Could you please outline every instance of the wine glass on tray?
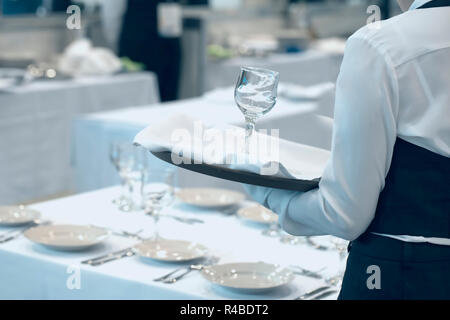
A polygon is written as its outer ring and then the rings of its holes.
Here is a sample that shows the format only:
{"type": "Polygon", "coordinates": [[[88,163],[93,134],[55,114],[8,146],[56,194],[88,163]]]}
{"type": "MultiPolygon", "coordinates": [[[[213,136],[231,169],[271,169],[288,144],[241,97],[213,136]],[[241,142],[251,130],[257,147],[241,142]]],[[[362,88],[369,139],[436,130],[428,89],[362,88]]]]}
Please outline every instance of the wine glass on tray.
{"type": "Polygon", "coordinates": [[[244,114],[246,125],[245,144],[247,154],[249,151],[249,147],[253,133],[254,133],[256,121],[262,116],[269,112],[275,105],[277,98],[277,90],[279,79],[279,73],[268,69],[249,67],[241,67],[240,74],[236,84],[234,95],[235,101],[240,110],[244,114]]]}

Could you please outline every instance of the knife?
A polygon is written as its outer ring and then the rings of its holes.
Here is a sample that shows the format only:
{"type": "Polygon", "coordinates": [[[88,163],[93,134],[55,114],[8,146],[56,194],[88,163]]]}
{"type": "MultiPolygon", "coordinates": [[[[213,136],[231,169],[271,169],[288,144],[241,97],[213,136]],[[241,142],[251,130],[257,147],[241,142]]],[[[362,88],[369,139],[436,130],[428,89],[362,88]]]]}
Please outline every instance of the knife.
{"type": "Polygon", "coordinates": [[[124,252],[120,254],[118,254],[106,259],[96,261],[92,263],[89,264],[92,266],[97,266],[105,264],[105,263],[117,260],[124,258],[133,256],[136,254],[134,250],[129,249],[129,250],[124,252]]]}
{"type": "Polygon", "coordinates": [[[320,300],[329,296],[332,294],[336,293],[338,291],[336,290],[328,290],[330,291],[322,292],[324,293],[317,295],[319,296],[316,296],[309,300],[320,300]]]}

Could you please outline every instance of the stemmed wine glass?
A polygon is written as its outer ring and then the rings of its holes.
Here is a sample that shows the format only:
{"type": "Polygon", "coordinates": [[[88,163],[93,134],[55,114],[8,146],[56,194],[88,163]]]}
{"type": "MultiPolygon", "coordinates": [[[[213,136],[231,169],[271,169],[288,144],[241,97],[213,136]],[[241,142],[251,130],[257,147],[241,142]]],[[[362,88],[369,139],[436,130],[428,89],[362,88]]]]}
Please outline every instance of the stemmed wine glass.
{"type": "Polygon", "coordinates": [[[158,223],[162,210],[173,203],[175,195],[175,170],[172,168],[156,168],[154,169],[149,169],[144,172],[142,176],[142,183],[141,192],[145,213],[153,218],[155,231],[154,232],[154,238],[159,239],[158,223]]]}
{"type": "Polygon", "coordinates": [[[245,140],[246,152],[249,153],[249,148],[252,136],[255,128],[255,124],[258,118],[269,112],[275,105],[277,97],[277,90],[279,79],[279,73],[268,69],[249,67],[241,67],[240,74],[236,84],[234,96],[236,104],[244,115],[246,123],[246,131],[245,140]]]}
{"type": "Polygon", "coordinates": [[[120,179],[121,189],[121,195],[117,198],[113,199],[113,203],[117,205],[120,208],[124,208],[128,207],[130,194],[129,193],[129,189],[127,181],[127,177],[129,169],[133,164],[135,159],[134,160],[132,145],[127,142],[123,142],[115,141],[110,144],[109,153],[109,157],[111,162],[114,166],[118,173],[120,179]]]}
{"type": "Polygon", "coordinates": [[[121,142],[119,143],[113,143],[110,148],[110,158],[117,170],[121,181],[121,196],[113,201],[121,211],[129,212],[142,209],[141,192],[140,194],[141,178],[144,170],[148,163],[147,158],[149,152],[142,147],[134,145],[129,142],[121,142]]]}

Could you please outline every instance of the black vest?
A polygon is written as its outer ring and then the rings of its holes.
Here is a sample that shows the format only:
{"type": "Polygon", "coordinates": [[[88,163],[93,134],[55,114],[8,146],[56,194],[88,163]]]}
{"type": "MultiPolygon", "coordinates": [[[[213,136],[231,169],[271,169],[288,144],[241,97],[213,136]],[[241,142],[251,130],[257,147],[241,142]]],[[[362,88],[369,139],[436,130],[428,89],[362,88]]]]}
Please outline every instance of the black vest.
{"type": "MultiPolygon", "coordinates": [[[[396,235],[403,235],[450,238],[450,158],[435,153],[397,138],[394,148],[391,166],[385,181],[385,187],[380,194],[374,219],[366,231],[396,235]]],[[[450,0],[436,0],[427,3],[417,9],[423,9],[435,7],[450,6],[450,0]]]]}
{"type": "Polygon", "coordinates": [[[450,1],[448,0],[433,0],[435,1],[431,1],[421,6],[416,9],[424,9],[428,8],[441,7],[450,6],[450,1]]]}
{"type": "Polygon", "coordinates": [[[397,138],[394,148],[391,166],[385,181],[385,186],[379,197],[375,217],[367,231],[387,234],[450,238],[450,158],[440,155],[418,146],[397,138]]]}

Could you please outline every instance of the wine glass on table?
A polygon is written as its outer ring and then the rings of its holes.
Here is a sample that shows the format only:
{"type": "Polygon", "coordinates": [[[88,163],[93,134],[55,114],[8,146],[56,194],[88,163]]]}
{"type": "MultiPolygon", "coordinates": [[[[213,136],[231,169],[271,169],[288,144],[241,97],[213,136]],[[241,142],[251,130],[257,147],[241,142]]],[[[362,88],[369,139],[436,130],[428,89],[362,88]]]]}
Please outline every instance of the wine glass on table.
{"type": "Polygon", "coordinates": [[[119,197],[113,199],[112,202],[119,207],[126,206],[129,200],[129,196],[126,175],[129,167],[131,167],[134,160],[130,143],[121,141],[114,141],[110,144],[109,151],[109,158],[114,167],[118,173],[120,180],[120,184],[121,188],[119,197]]]}
{"type": "Polygon", "coordinates": [[[126,212],[141,210],[142,206],[141,195],[140,191],[141,187],[141,178],[144,168],[147,164],[148,152],[143,147],[137,146],[128,142],[120,143],[117,147],[117,159],[115,160],[115,164],[118,170],[122,185],[122,196],[117,204],[118,204],[119,210],[126,212]]]}
{"type": "Polygon", "coordinates": [[[236,84],[234,95],[236,104],[244,115],[246,124],[245,143],[246,153],[249,153],[251,139],[254,133],[256,121],[262,116],[270,111],[275,105],[277,98],[277,90],[279,79],[279,73],[268,69],[249,67],[241,67],[240,75],[236,84]]]}
{"type": "Polygon", "coordinates": [[[169,206],[173,203],[175,196],[175,170],[172,168],[151,168],[143,171],[142,179],[142,186],[141,190],[144,209],[146,214],[153,218],[154,226],[154,239],[159,239],[159,234],[158,223],[164,208],[169,206]]]}

